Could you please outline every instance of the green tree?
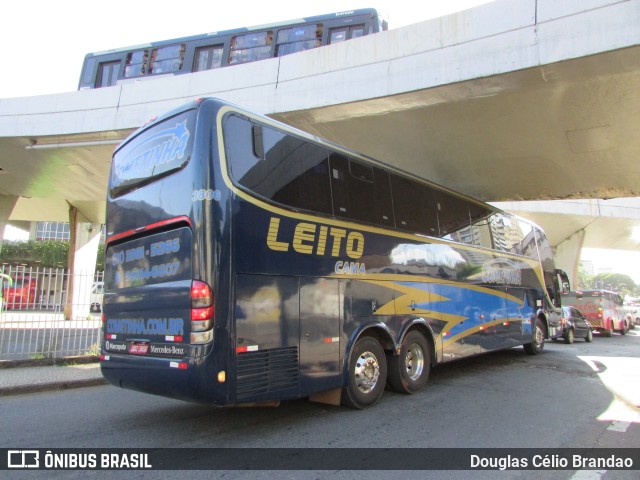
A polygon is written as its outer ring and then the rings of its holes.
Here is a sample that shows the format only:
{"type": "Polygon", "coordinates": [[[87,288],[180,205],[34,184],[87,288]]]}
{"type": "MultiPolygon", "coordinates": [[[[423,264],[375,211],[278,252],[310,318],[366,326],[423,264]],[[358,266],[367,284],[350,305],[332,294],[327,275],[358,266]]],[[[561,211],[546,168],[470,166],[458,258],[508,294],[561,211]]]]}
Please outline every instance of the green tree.
{"type": "Polygon", "coordinates": [[[590,289],[594,288],[593,279],[594,277],[588,274],[581,263],[580,263],[578,271],[577,288],[575,284],[571,287],[582,289],[590,289]]]}
{"type": "Polygon", "coordinates": [[[633,279],[628,275],[616,273],[602,273],[604,274],[599,274],[593,277],[593,282],[595,287],[618,292],[622,295],[634,295],[637,289],[637,287],[633,279]]]}
{"type": "MultiPolygon", "coordinates": [[[[0,252],[0,263],[16,264],[14,263],[24,264],[33,267],[58,268],[66,268],[68,263],[69,247],[69,243],[65,241],[50,240],[44,241],[28,240],[30,241],[5,241],[0,252]]],[[[98,251],[98,255],[96,268],[101,271],[104,267],[104,249],[101,245],[98,251]]]]}

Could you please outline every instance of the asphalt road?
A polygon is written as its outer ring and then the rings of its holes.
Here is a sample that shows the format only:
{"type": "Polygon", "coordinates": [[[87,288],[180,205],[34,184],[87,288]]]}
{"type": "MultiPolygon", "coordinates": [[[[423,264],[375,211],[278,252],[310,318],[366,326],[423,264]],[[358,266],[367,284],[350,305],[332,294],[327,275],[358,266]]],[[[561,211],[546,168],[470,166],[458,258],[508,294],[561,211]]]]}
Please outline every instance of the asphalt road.
{"type": "MultiPolygon", "coordinates": [[[[580,340],[571,345],[548,342],[542,355],[528,357],[520,347],[434,368],[427,390],[413,396],[401,395],[387,391],[379,404],[367,410],[358,411],[300,401],[283,402],[278,408],[220,409],[186,403],[106,386],[0,398],[0,447],[9,448],[144,448],[177,447],[187,448],[232,447],[419,448],[454,447],[481,448],[517,448],[640,447],[640,330],[628,335],[594,339],[590,344],[580,340]]],[[[569,479],[578,480],[639,479],[639,471],[469,471],[318,471],[241,472],[135,472],[128,474],[137,478],[314,478],[359,478],[378,479],[396,478],[569,479]]],[[[75,471],[57,472],[31,471],[29,478],[86,478],[89,473],[75,471]]],[[[94,472],[101,478],[120,478],[124,472],[94,472]]]]}

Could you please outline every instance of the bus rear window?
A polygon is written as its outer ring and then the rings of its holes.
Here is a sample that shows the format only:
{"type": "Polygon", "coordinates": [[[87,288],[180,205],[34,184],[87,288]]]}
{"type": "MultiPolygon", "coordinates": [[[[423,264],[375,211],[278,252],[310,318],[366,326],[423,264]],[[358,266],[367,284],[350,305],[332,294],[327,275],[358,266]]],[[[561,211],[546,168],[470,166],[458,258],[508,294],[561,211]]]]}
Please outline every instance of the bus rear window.
{"type": "Polygon", "coordinates": [[[153,181],[183,168],[188,162],[191,156],[193,148],[193,137],[196,112],[192,110],[169,118],[143,131],[116,151],[113,157],[109,185],[111,197],[116,197],[128,191],[153,181]]]}

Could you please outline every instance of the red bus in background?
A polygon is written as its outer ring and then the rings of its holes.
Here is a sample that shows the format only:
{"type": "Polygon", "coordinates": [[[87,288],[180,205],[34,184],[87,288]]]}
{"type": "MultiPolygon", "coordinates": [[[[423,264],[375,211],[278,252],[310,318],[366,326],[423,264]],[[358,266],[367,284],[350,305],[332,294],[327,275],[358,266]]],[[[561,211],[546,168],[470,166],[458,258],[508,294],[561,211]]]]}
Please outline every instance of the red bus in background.
{"type": "Polygon", "coordinates": [[[574,291],[562,294],[562,304],[576,307],[585,315],[593,330],[595,330],[609,337],[616,331],[624,335],[629,331],[629,325],[626,314],[623,307],[623,300],[620,294],[611,291],[603,290],[584,290],[582,291],[574,291]]]}

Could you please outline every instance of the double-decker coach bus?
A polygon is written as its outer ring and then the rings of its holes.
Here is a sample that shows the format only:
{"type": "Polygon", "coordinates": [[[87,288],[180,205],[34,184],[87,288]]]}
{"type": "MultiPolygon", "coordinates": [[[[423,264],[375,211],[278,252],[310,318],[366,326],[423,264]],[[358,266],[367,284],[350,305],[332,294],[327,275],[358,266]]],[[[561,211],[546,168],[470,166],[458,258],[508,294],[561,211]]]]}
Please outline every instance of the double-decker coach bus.
{"type": "Polygon", "coordinates": [[[270,402],[303,397],[362,409],[378,401],[387,383],[397,392],[414,393],[424,387],[433,365],[521,344],[530,355],[541,352],[548,333],[559,326],[562,277],[555,268],[549,243],[539,227],[491,206],[400,171],[342,147],[216,99],[201,99],[167,114],[132,134],[114,153],[109,181],[105,286],[101,365],[104,376],[114,385],[177,398],[220,405],[270,402]]]}
{"type": "Polygon", "coordinates": [[[229,30],[162,41],[142,45],[86,54],[79,83],[79,90],[111,86],[128,81],[137,81],[168,75],[176,75],[202,71],[281,56],[364,36],[386,30],[387,26],[374,9],[359,9],[348,11],[309,17],[275,24],[229,30]]]}

